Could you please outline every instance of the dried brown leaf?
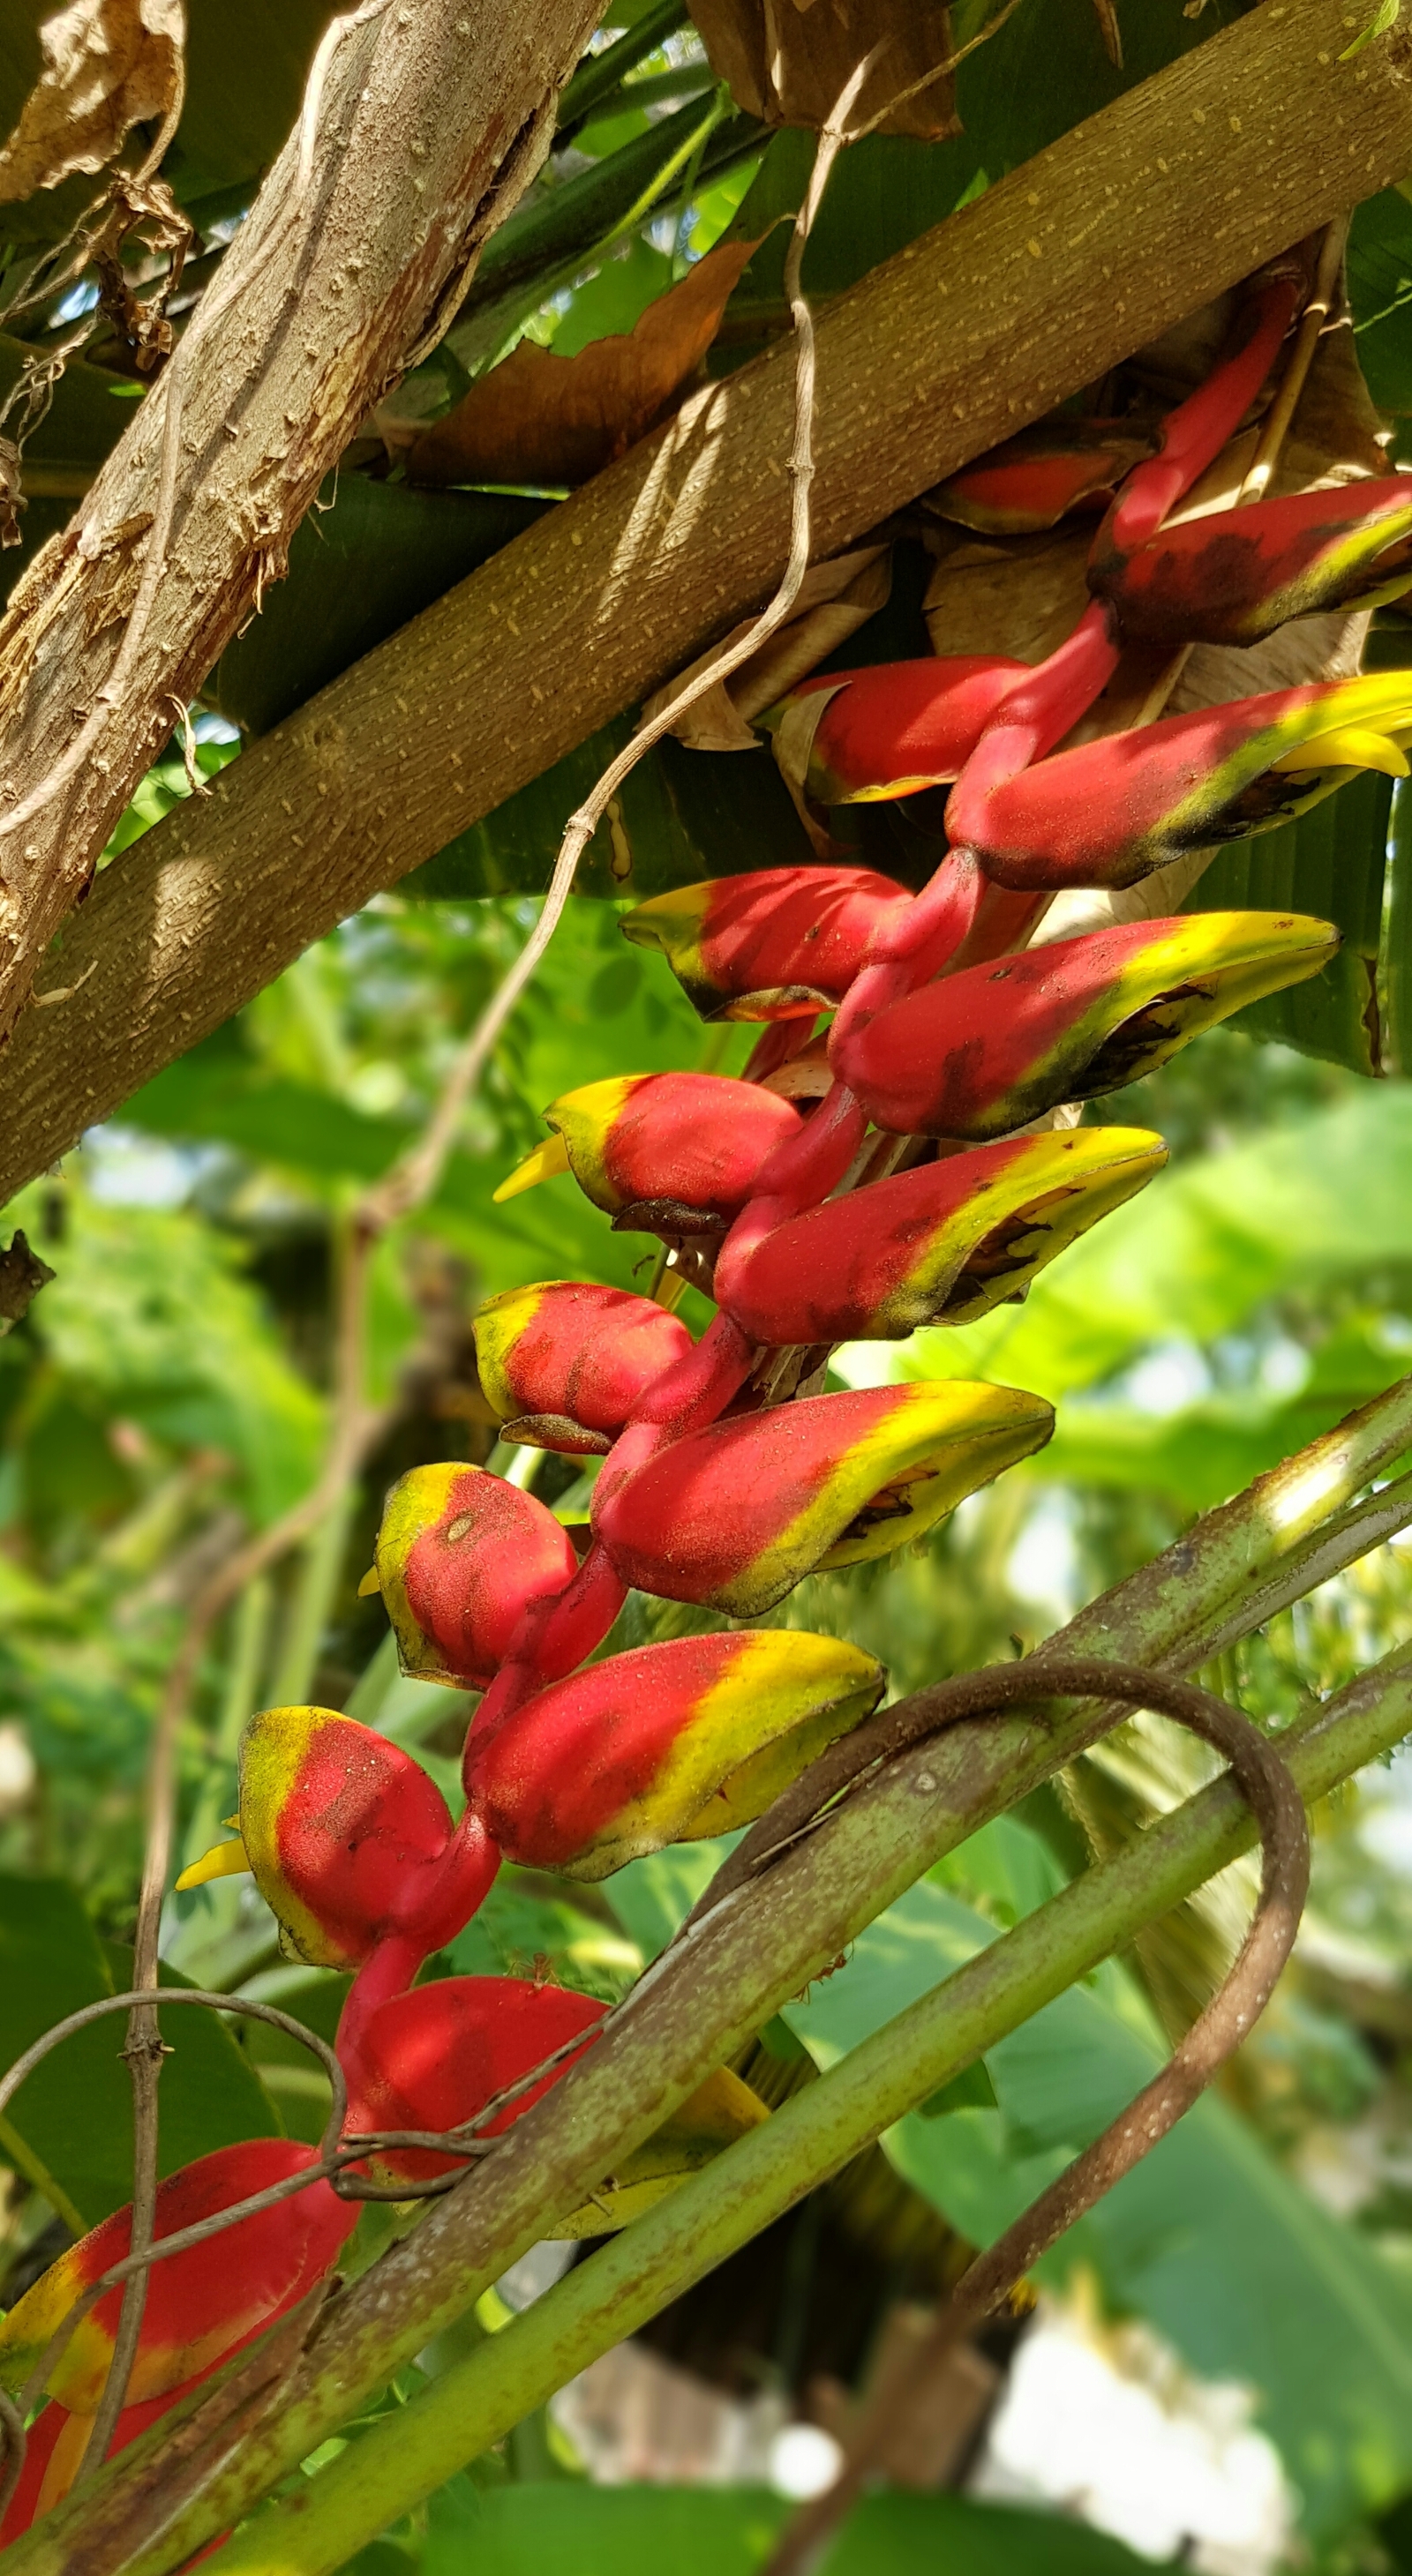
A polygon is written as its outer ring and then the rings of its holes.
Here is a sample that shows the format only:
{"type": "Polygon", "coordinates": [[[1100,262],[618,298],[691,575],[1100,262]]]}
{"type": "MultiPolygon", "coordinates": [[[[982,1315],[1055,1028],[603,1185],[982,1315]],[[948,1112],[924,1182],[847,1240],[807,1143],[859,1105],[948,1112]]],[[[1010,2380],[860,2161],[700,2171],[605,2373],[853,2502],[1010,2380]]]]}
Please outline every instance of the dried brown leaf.
{"type": "Polygon", "coordinates": [[[880,132],[934,139],[959,131],[950,73],[928,82],[925,76],[950,62],[954,51],[949,9],[941,0],[692,0],[692,15],[716,75],[727,82],[739,107],[770,124],[822,128],[858,63],[875,47],[879,57],[850,116],[855,125],[864,124],[893,98],[900,103],[881,123],[880,132]],[[909,97],[904,95],[918,81],[926,84],[909,97]]]}
{"type": "Polygon", "coordinates": [[[72,0],[72,5],[44,23],[39,31],[45,67],[0,158],[0,202],[16,202],[77,172],[98,172],[112,159],[135,122],[164,118],[178,94],[186,24],[181,0],[72,0]]]}
{"type": "MultiPolygon", "coordinates": [[[[891,548],[877,543],[808,569],[791,618],[740,668],[697,700],[671,730],[689,748],[712,751],[759,748],[759,738],[748,721],[792,688],[838,648],[887,602],[891,581],[891,548]]],[[[705,665],[746,631],[741,625],[647,700],[643,716],[653,717],[705,665]]]]}
{"type": "Polygon", "coordinates": [[[1008,540],[966,537],[945,546],[922,603],[933,650],[941,655],[994,653],[1038,664],[1064,640],[1088,605],[1086,566],[1092,535],[1091,525],[1069,522],[1043,535],[1008,540]]]}
{"type": "Polygon", "coordinates": [[[654,425],[700,363],[718,328],[723,307],[758,243],[721,243],[643,313],[631,333],[596,339],[568,360],[525,340],[449,413],[415,439],[407,458],[408,481],[421,484],[492,483],[578,485],[628,450],[654,425]]]}
{"type": "Polygon", "coordinates": [[[0,1336],[6,1334],[25,1314],[34,1296],[57,1275],[30,1249],[24,1232],[16,1230],[7,1248],[0,1252],[0,1336]]]}

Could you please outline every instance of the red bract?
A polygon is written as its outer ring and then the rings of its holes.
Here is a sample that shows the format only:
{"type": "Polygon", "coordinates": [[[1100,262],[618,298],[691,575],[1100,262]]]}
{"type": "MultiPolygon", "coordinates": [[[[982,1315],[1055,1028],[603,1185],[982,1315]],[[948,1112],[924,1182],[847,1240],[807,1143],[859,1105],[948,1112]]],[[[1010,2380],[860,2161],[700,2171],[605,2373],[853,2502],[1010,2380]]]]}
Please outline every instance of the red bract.
{"type": "MultiPolygon", "coordinates": [[[[564,2043],[597,2027],[605,2005],[556,1985],[500,1976],[443,1979],[383,2001],[361,2024],[351,2062],[348,2135],[411,2129],[445,2131],[473,2119],[493,2096],[516,2082],[564,2043]]],[[[422,2180],[457,2168],[457,2159],[430,2151],[383,2148],[369,2158],[370,2168],[382,2178],[422,2180]]],[[[483,2135],[500,2135],[541,2097],[574,2060],[568,2056],[486,2125],[483,2135]]]]}
{"type": "Polygon", "coordinates": [[[953,792],[946,817],[953,841],[971,848],[992,880],[1009,887],[1125,886],[1175,858],[1276,824],[1316,802],[1357,766],[1407,772],[1397,737],[1412,724],[1412,676],[1391,672],[1271,693],[1182,715],[1061,752],[987,788],[966,777],[953,792]]]}
{"type": "Polygon", "coordinates": [[[363,1963],[380,1943],[395,1936],[411,1944],[420,1956],[454,1937],[478,1907],[497,1873],[499,1855],[469,1819],[455,1829],[440,1791],[411,1756],[373,1730],[332,1711],[290,1706],[256,1714],[243,1731],[240,1762],[239,1842],[218,1847],[181,1875],[180,1889],[247,1866],[281,1926],[282,1947],[310,1963],[345,1968],[363,1963]]]}
{"type": "Polygon", "coordinates": [[[1125,925],[961,972],[892,1004],[834,1048],[836,1069],[882,1129],[980,1142],[1012,1132],[1061,1103],[1118,1088],[1167,1060],[1192,1037],[1250,1002],[1318,971],[1338,947],[1337,931],[1306,917],[1251,913],[1209,914],[1125,925]]]}
{"type": "Polygon", "coordinates": [[[775,1149],[798,1131],[801,1117],[791,1104],[753,1084],[718,1075],[668,1072],[603,1080],[562,1096],[543,1113],[557,1135],[534,1152],[494,1194],[501,1201],[560,1170],[570,1169],[587,1196],[624,1228],[673,1234],[720,1231],[749,1196],[758,1173],[775,1149]]]}
{"type": "Polygon", "coordinates": [[[504,1438],[573,1454],[605,1454],[645,1392],[693,1348],[685,1324],[649,1299],[590,1283],[552,1281],[506,1292],[487,1301],[475,1318],[474,1331],[481,1388],[502,1419],[504,1438]]]}
{"type": "MultiPolygon", "coordinates": [[[[242,2219],[212,2238],[151,2266],[140,2342],[129,2385],[134,2406],[163,2396],[192,2380],[292,2307],[328,2271],[354,2225],[358,2210],[318,2179],[285,2201],[242,2219]]],[[[61,2321],[82,2291],[130,2250],[131,2210],[113,2214],[59,2258],[6,2315],[0,2327],[0,2382],[13,2391],[21,2388],[61,2321]]],[[[222,2148],[181,2169],[157,2186],[155,2239],[169,2237],[315,2165],[318,2150],[293,2140],[260,2139],[222,2148]]],[[[46,2383],[50,2394],[72,2413],[91,2414],[98,2406],[111,2357],[122,2298],[121,2284],[104,2295],[78,2326],[46,2383]]]]}
{"type": "Polygon", "coordinates": [[[550,1511],[532,1495],[483,1470],[455,1462],[415,1468],[397,1482],[388,1493],[376,1546],[374,1575],[396,1634],[402,1670],[415,1678],[462,1687],[484,1688],[499,1667],[529,1607],[561,1591],[577,1570],[572,1541],[550,1511]]]}
{"type": "Polygon", "coordinates": [[[797,1632],[766,1631],[675,1640],[613,1656],[541,1691],[496,1725],[476,1722],[467,1741],[463,1766],[469,1804],[508,1856],[521,1863],[592,1880],[665,1843],[724,1832],[753,1818],[823,1747],[869,1712],[883,1691],[884,1673],[876,1660],[848,1643],[797,1632]]]}
{"type": "Polygon", "coordinates": [[[1163,423],[1158,454],[1134,468],[1119,491],[1108,525],[1117,542],[1125,547],[1153,533],[1220,452],[1264,382],[1290,324],[1304,299],[1305,283],[1298,255],[1291,253],[1247,281],[1229,341],[1213,372],[1163,423]]]}
{"type": "Polygon", "coordinates": [[[661,952],[700,1015],[707,1020],[774,1020],[812,1016],[835,1005],[847,990],[878,922],[910,900],[903,886],[861,867],[778,868],[712,880],[657,896],[625,915],[620,926],[628,939],[661,952]]]}
{"type": "MultiPolygon", "coordinates": [[[[351,2132],[457,2128],[475,2119],[492,2097],[513,2086],[561,2048],[582,2036],[585,2049],[608,2010],[603,2003],[551,1984],[504,1977],[441,1980],[384,2003],[368,2019],[359,2036],[350,2113],[351,2132]]],[[[723,2068],[706,2080],[644,2145],[617,2160],[613,2175],[552,2229],[558,2238],[594,2235],[622,2225],[766,2117],[764,2106],[741,2080],[723,2068]]],[[[382,2146],[368,2157],[369,2170],[385,2181],[421,2182],[465,2167],[465,2160],[429,2150],[382,2146]]],[[[484,2125],[479,2136],[500,2136],[569,2071],[582,2051],[572,2050],[484,2125]]]]}
{"type": "Polygon", "coordinates": [[[1156,1135],[1117,1128],[1098,1128],[1014,1139],[882,1180],[780,1225],[740,1261],[732,1261],[729,1243],[717,1266],[713,1293],[750,1338],[762,1344],[824,1344],[859,1338],[900,1337],[925,1324],[971,1322],[1000,1300],[1016,1296],[1057,1253],[1142,1186],[1166,1160],[1166,1148],[1156,1135]]]}
{"type": "Polygon", "coordinates": [[[950,1382],[817,1396],[698,1430],[666,1448],[622,1481],[601,1481],[594,1498],[594,1529],[624,1582],[650,1592],[752,1619],[781,1599],[805,1573],[885,1554],[924,1532],[963,1498],[1049,1438],[1054,1418],[1046,1402],[1015,1389],[950,1382]]]}
{"type": "Polygon", "coordinates": [[[1091,590],[1106,602],[1126,638],[1167,646],[1197,641],[1250,646],[1292,618],[1323,611],[1369,607],[1395,598],[1412,585],[1412,475],[1401,474],[1276,499],[1187,521],[1127,550],[1101,538],[1088,572],[1091,590]]]}
{"type": "Polygon", "coordinates": [[[949,519],[982,534],[1010,535],[1046,531],[1074,511],[1101,511],[1128,470],[1152,452],[1153,438],[1140,432],[1133,435],[1118,421],[1063,415],[1026,429],[982,456],[930,492],[927,501],[949,519]]]}
{"type": "Polygon", "coordinates": [[[817,804],[826,805],[895,799],[956,778],[1010,689],[1031,676],[1029,665],[999,656],[952,656],[883,665],[806,681],[763,720],[774,731],[776,756],[785,774],[817,804]]]}

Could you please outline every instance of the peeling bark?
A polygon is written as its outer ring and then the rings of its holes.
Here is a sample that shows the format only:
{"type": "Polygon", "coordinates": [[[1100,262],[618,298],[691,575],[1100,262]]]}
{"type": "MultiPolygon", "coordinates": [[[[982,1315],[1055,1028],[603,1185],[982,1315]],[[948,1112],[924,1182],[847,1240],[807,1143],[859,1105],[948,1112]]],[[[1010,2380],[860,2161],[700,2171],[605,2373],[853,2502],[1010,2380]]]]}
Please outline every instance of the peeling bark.
{"type": "Polygon", "coordinates": [[[479,245],[514,204],[548,148],[557,97],[599,15],[593,0],[389,0],[351,14],[326,57],[320,105],[285,148],[178,349],[68,529],[28,568],[0,629],[0,1036],[10,1030],[53,929],[85,892],[98,854],[139,779],[230,637],[284,569],[290,536],[361,419],[444,330],[469,282],[479,245]]]}

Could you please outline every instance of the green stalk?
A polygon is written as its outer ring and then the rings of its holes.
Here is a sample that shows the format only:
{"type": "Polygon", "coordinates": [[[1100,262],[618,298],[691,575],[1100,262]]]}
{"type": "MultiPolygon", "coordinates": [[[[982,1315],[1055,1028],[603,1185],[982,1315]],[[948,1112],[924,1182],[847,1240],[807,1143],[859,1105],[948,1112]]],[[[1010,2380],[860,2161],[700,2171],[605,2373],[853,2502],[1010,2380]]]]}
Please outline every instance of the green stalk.
{"type": "Polygon", "coordinates": [[[252,1708],[259,1704],[259,1681],[270,1623],[273,1590],[267,1575],[258,1575],[238,1597],[231,1622],[226,1683],[207,1772],[186,1839],[184,1859],[188,1864],[201,1856],[215,1840],[223,1809],[236,1799],[234,1774],[241,1732],[252,1708]]]}
{"type": "MultiPolygon", "coordinates": [[[[222,2576],[325,2576],[509,2430],[578,2372],[644,2323],[934,2091],[1233,1859],[1254,1840],[1249,1814],[1234,1787],[1221,1780],[1164,1819],[1118,1856],[1099,1864],[856,2048],[833,2070],[568,2276],[515,2321],[266,2515],[259,2516],[216,2555],[222,2576]]],[[[1302,1792],[1312,1802],[1412,1728],[1412,1665],[1405,1653],[1360,1679],[1318,1714],[1288,1756],[1302,1792]]]]}
{"type": "MultiPolygon", "coordinates": [[[[638,20],[602,52],[585,57],[563,91],[559,104],[556,131],[561,140],[592,116],[602,115],[611,104],[619,104],[618,94],[631,70],[687,21],[685,0],[654,0],[638,20]]],[[[638,103],[630,98],[624,104],[638,103]]]]}
{"type": "MultiPolygon", "coordinates": [[[[269,2392],[263,2345],[236,2361],[14,2547],[13,2576],[65,2576],[80,2557],[87,2576],[118,2568],[159,2576],[232,2525],[574,2206],[704,2078],[929,1866],[1072,1759],[1091,1717],[1071,1704],[1047,1722],[1020,1717],[958,1725],[900,1760],[781,1858],[763,1882],[722,1905],[669,1960],[643,1978],[614,2030],[517,2123],[513,2156],[493,2156],[336,2302],[314,2343],[269,2392]],[[237,2386],[250,2390],[246,2437],[234,2445],[225,2411],[237,2386]]],[[[1412,1519],[1412,1480],[1350,1510],[1353,1498],[1412,1445],[1412,1380],[1405,1380],[1203,1521],[1153,1564],[1082,1613],[1050,1648],[1187,1670],[1412,1519]]],[[[1158,1847],[1155,1827],[1112,1868],[1133,1868],[1144,1888],[1158,1847]]],[[[1228,1855],[1218,1855],[1156,1903],[1159,1912],[1228,1855]]]]}
{"type": "Polygon", "coordinates": [[[356,1483],[349,1482],[306,1542],[288,1610],[284,1634],[270,1688],[272,1706],[283,1707],[305,1703],[317,1668],[322,1640],[343,1567],[352,1516],[358,1499],[356,1483]]]}
{"type": "MultiPolygon", "coordinates": [[[[688,167],[714,175],[758,148],[762,130],[747,118],[725,114],[718,94],[704,108],[698,98],[638,139],[646,147],[643,182],[595,238],[573,230],[559,256],[534,265],[523,282],[512,274],[496,293],[488,253],[446,344],[469,371],[481,372],[498,361],[512,343],[522,323],[554,294],[588,269],[601,263],[618,244],[639,229],[688,167]]],[[[572,190],[603,177],[625,176],[636,146],[630,145],[550,197],[544,210],[543,244],[559,236],[572,190]]],[[[615,207],[622,194],[620,183],[612,192],[615,207]]]]}

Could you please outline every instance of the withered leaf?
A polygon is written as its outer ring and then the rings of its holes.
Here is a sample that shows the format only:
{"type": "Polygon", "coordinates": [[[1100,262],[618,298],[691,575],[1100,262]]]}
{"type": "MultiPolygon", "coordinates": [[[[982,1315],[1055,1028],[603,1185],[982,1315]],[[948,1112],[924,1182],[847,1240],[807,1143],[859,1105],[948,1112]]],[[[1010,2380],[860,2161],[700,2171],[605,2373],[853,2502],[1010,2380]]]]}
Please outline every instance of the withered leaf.
{"type": "MultiPolygon", "coordinates": [[[[671,730],[689,748],[716,751],[758,748],[760,739],[748,721],[807,676],[886,603],[891,585],[891,548],[884,544],[874,544],[808,568],[789,619],[725,681],[719,681],[685,712],[671,730]]],[[[698,672],[747,632],[747,620],[647,699],[643,715],[656,715],[698,672]]]]}
{"type": "Polygon", "coordinates": [[[429,486],[462,483],[578,485],[626,452],[657,422],[701,360],[715,335],[726,302],[758,243],[722,242],[642,314],[632,332],[596,339],[567,360],[526,340],[472,389],[452,411],[417,437],[406,458],[408,481],[429,486]]]}
{"type": "Polygon", "coordinates": [[[940,655],[995,653],[1037,664],[1067,636],[1088,604],[1086,569],[1092,527],[1067,523],[1046,534],[1015,539],[967,538],[944,545],[922,602],[933,649],[940,655]]]}
{"type": "Polygon", "coordinates": [[[19,514],[27,505],[22,488],[22,462],[19,447],[9,438],[0,438],[0,547],[18,546],[24,541],[19,514]]]}
{"type": "Polygon", "coordinates": [[[933,140],[959,131],[949,65],[955,50],[949,9],[944,0],[692,0],[691,14],[716,75],[727,83],[739,107],[769,124],[822,128],[858,64],[875,48],[878,58],[849,118],[856,127],[893,101],[897,102],[877,130],[933,140]]]}
{"type": "Polygon", "coordinates": [[[57,1275],[30,1249],[24,1231],[16,1230],[7,1248],[0,1252],[0,1338],[22,1319],[33,1299],[57,1275]]]}
{"type": "Polygon", "coordinates": [[[177,96],[186,27],[182,0],[72,0],[72,5],[44,23],[39,32],[45,68],[0,156],[0,202],[16,202],[77,172],[98,172],[112,159],[135,122],[163,118],[177,96]]]}

